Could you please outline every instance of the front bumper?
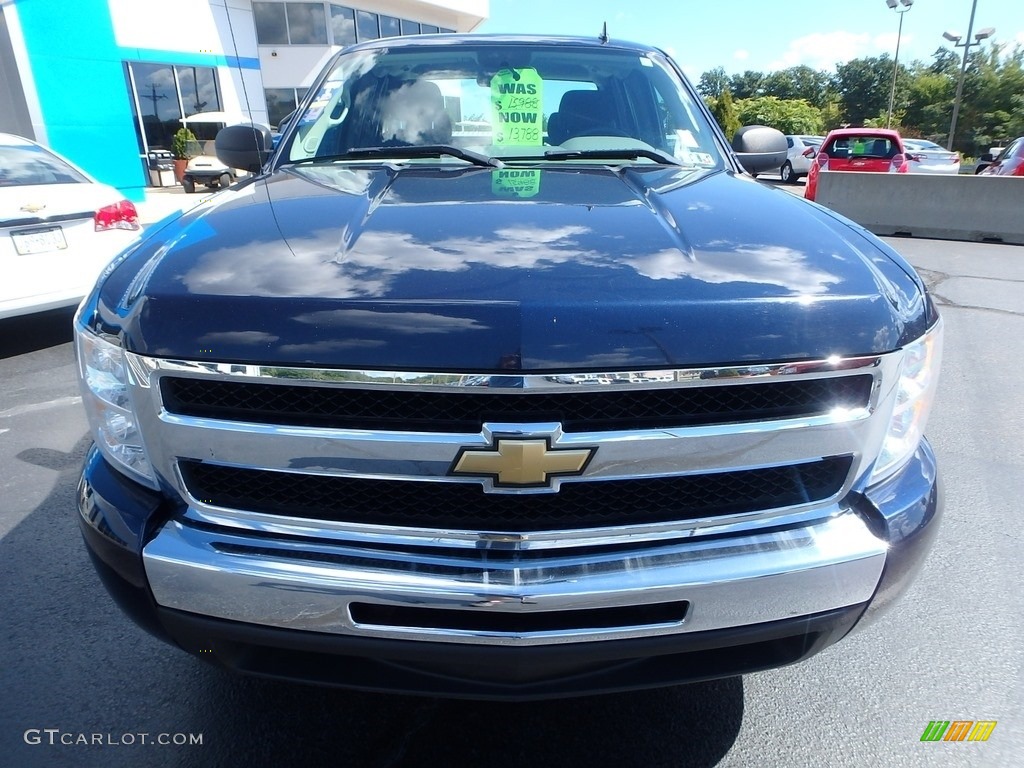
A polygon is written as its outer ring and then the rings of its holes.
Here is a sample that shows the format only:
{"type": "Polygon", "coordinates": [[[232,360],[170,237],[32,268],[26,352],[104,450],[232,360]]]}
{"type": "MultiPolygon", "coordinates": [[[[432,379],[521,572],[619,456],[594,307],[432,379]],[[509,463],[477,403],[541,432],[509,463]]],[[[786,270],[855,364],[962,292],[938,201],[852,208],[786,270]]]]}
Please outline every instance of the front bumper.
{"type": "Polygon", "coordinates": [[[434,554],[410,554],[403,562],[367,547],[359,551],[321,542],[299,545],[266,535],[227,533],[188,523],[166,497],[141,489],[115,471],[94,451],[86,464],[79,495],[82,527],[104,581],[122,606],[144,627],[194,653],[247,673],[354,687],[482,698],[532,698],[655,686],[739,674],[798,661],[842,638],[861,617],[891,604],[913,578],[936,531],[941,502],[933,453],[926,442],[903,471],[863,494],[849,494],[840,513],[801,527],[720,538],[700,538],[617,553],[594,552],[537,563],[489,552],[456,563],[434,554]]]}

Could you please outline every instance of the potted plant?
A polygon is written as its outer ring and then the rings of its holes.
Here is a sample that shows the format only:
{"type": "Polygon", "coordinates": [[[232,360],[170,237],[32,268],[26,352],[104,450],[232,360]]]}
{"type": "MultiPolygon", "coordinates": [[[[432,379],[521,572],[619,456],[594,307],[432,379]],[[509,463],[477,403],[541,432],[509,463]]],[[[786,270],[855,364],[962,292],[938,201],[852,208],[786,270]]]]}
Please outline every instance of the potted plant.
{"type": "Polygon", "coordinates": [[[196,137],[189,128],[183,126],[174,135],[172,141],[172,152],[174,159],[174,174],[176,182],[181,183],[188,162],[194,155],[193,149],[196,144],[196,137]]]}

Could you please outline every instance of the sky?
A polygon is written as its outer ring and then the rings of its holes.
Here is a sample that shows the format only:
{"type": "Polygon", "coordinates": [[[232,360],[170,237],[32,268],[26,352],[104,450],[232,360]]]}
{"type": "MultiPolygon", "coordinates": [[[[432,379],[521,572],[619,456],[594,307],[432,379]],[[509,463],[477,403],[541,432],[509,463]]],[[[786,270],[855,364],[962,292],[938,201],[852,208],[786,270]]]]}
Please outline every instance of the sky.
{"type": "MultiPolygon", "coordinates": [[[[704,72],[722,65],[728,74],[751,70],[767,72],[803,64],[832,71],[837,63],[864,56],[894,55],[900,16],[888,8],[885,0],[611,0],[490,0],[490,18],[474,31],[485,33],[522,33],[597,36],[606,20],[610,37],[656,46],[668,52],[695,83],[704,72]]],[[[904,16],[899,58],[904,64],[916,59],[929,62],[940,45],[953,46],[941,37],[944,30],[966,36],[973,0],[916,0],[904,16]]],[[[1024,45],[1024,0],[978,0],[973,32],[993,26],[997,32],[989,39],[1011,48],[1024,45]]]]}

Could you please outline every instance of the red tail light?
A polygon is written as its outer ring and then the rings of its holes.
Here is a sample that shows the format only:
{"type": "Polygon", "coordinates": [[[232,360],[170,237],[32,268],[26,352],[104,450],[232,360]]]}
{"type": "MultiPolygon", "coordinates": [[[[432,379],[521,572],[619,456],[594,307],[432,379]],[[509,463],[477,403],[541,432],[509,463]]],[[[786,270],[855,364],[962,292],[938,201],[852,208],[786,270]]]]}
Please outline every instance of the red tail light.
{"type": "Polygon", "coordinates": [[[902,154],[896,154],[892,159],[892,165],[894,169],[899,169],[903,165],[906,160],[905,156],[902,154]]]}
{"type": "Polygon", "coordinates": [[[823,168],[828,164],[829,157],[825,152],[820,152],[816,155],[815,159],[818,165],[823,168]]]}
{"type": "Polygon", "coordinates": [[[128,230],[139,230],[140,226],[137,211],[133,203],[127,200],[123,200],[117,203],[103,207],[94,214],[94,223],[95,231],[103,231],[115,229],[128,230]]]}

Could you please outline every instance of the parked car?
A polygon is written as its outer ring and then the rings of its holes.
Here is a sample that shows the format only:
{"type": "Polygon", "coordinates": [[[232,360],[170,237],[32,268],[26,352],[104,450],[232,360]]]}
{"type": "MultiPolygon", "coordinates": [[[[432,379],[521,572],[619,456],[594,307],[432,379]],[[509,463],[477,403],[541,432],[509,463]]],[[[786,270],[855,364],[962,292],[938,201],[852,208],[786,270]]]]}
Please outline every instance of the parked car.
{"type": "Polygon", "coordinates": [[[787,157],[780,170],[781,180],[786,183],[795,183],[809,173],[812,162],[813,152],[807,153],[809,149],[815,151],[819,148],[825,137],[820,136],[795,135],[786,135],[788,148],[787,157]]]}
{"type": "Polygon", "coordinates": [[[910,164],[901,138],[897,131],[885,129],[851,128],[835,130],[829,133],[818,152],[806,151],[814,154],[814,160],[809,173],[804,196],[809,200],[815,200],[819,175],[824,172],[859,171],[857,172],[908,173],[910,164]]]}
{"type": "Polygon", "coordinates": [[[909,166],[909,172],[916,173],[955,175],[959,173],[961,165],[961,157],[959,152],[947,150],[936,143],[928,140],[904,138],[903,141],[904,147],[908,154],[909,166]]]}
{"type": "Polygon", "coordinates": [[[649,687],[739,674],[800,661],[871,621],[909,585],[936,534],[941,513],[940,472],[922,431],[937,383],[942,323],[924,282],[889,245],[820,207],[752,182],[746,174],[781,167],[787,143],[776,129],[746,125],[728,142],[681,69],[660,50],[619,40],[471,34],[387,39],[343,47],[326,65],[273,153],[269,128],[232,125],[216,137],[221,161],[256,173],[156,231],[100,283],[75,318],[79,379],[94,438],[75,497],[79,523],[99,573],[121,607],[152,633],[199,657],[250,674],[342,686],[467,697],[525,699],[649,687]],[[462,111],[485,116],[488,130],[455,135],[462,111]]]}
{"type": "Polygon", "coordinates": [[[1024,177],[1024,136],[1015,140],[1001,152],[997,158],[986,168],[982,171],[982,175],[1014,176],[1024,177]]]}
{"type": "Polygon", "coordinates": [[[0,133],[0,319],[76,304],[92,287],[101,271],[113,257],[138,237],[140,226],[135,206],[114,188],[98,182],[72,163],[41,145],[22,137],[0,133]]]}

